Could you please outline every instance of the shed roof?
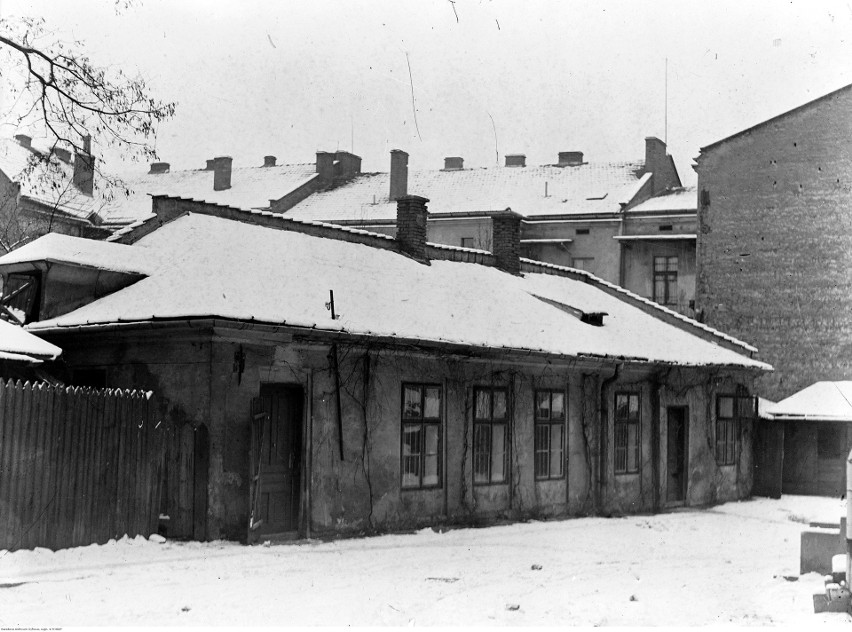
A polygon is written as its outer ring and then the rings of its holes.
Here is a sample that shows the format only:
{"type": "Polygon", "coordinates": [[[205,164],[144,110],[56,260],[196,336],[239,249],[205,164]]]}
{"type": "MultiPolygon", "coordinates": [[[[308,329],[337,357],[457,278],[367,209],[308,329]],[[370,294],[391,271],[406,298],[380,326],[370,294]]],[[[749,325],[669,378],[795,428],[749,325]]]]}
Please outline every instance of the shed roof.
{"type": "MultiPolygon", "coordinates": [[[[651,174],[643,174],[643,161],[614,163],[586,163],[576,166],[493,167],[455,170],[411,170],[408,174],[408,192],[428,198],[430,215],[465,212],[485,212],[509,208],[525,217],[616,213],[635,196],[651,174]]],[[[390,173],[369,173],[357,176],[347,183],[330,190],[315,193],[285,213],[289,216],[300,219],[323,221],[394,221],[396,217],[396,201],[389,199],[390,173]]]]}
{"type": "Polygon", "coordinates": [[[59,356],[62,351],[59,347],[44,340],[31,333],[19,326],[0,319],[0,359],[31,362],[40,362],[44,360],[52,360],[59,356]]]}
{"type": "Polygon", "coordinates": [[[392,250],[285,229],[281,230],[192,213],[171,221],[132,245],[108,244],[133,259],[139,251],[150,264],[147,278],[60,317],[28,325],[34,332],[165,319],[219,318],[434,343],[450,343],[479,348],[507,349],[575,358],[592,358],[692,366],[726,366],[768,370],[769,366],[670,324],[602,289],[592,277],[534,273],[514,276],[485,265],[434,259],[428,267],[392,250]],[[585,323],[577,317],[577,312],[606,312],[602,328],[585,323]],[[330,289],[334,291],[338,319],[332,319],[326,306],[330,289]]]}
{"type": "Polygon", "coordinates": [[[852,381],[821,381],[813,384],[783,400],[773,404],[769,403],[763,410],[764,416],[769,419],[785,420],[840,421],[852,422],[852,381]]]}

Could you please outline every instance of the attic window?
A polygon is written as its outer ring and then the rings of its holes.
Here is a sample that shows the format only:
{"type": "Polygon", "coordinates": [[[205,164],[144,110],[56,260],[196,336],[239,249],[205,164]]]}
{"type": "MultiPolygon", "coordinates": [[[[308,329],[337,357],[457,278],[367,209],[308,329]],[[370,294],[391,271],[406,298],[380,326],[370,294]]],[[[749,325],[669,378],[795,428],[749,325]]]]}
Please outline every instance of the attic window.
{"type": "Polygon", "coordinates": [[[581,322],[592,325],[598,327],[603,326],[603,319],[606,314],[605,312],[583,312],[580,318],[581,322]]]}
{"type": "Polygon", "coordinates": [[[8,275],[0,288],[0,317],[11,318],[21,324],[25,324],[37,318],[39,306],[39,287],[40,273],[13,273],[8,275]]]}
{"type": "Polygon", "coordinates": [[[662,232],[670,232],[673,230],[673,226],[670,224],[666,225],[660,225],[659,227],[659,231],[662,232]]]}
{"type": "Polygon", "coordinates": [[[590,229],[586,228],[577,228],[575,232],[576,235],[588,235],[590,231],[590,229]]]}

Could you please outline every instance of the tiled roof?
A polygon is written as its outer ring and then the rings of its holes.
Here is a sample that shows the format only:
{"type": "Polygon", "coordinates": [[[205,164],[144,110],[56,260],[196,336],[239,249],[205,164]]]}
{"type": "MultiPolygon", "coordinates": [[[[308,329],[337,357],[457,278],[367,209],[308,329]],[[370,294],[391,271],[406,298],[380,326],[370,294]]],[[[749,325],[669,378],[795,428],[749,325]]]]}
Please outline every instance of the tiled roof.
{"type": "Polygon", "coordinates": [[[671,212],[676,211],[693,212],[697,212],[697,186],[690,186],[688,187],[680,187],[666,191],[641,203],[636,206],[629,209],[628,213],[658,212],[671,212]]]}
{"type": "MultiPolygon", "coordinates": [[[[429,198],[429,214],[494,211],[509,208],[526,217],[618,212],[622,204],[632,199],[645,179],[640,175],[644,164],[640,162],[588,164],[578,166],[560,167],[551,165],[523,167],[495,167],[455,170],[408,171],[408,193],[429,198]]],[[[285,213],[290,217],[323,221],[393,221],[396,216],[396,203],[389,199],[389,173],[372,173],[359,175],[349,182],[334,189],[316,193],[285,213]]]]}
{"type": "Polygon", "coordinates": [[[152,215],[151,195],[167,195],[188,198],[247,209],[268,207],[271,199],[280,198],[316,176],[315,164],[282,165],[270,167],[232,167],[231,188],[220,191],[213,191],[213,170],[178,170],[160,174],[128,175],[120,176],[130,193],[126,196],[119,196],[105,211],[103,218],[105,223],[123,225],[143,220],[152,215]]]}
{"type": "Polygon", "coordinates": [[[621,362],[647,362],[689,366],[733,366],[764,370],[769,366],[670,324],[600,288],[591,278],[572,278],[542,272],[513,276],[490,266],[438,259],[425,266],[395,251],[286,229],[281,230],[192,213],[171,221],[132,245],[106,244],[134,258],[141,254],[150,267],[146,278],[69,313],[27,326],[37,331],[181,318],[221,318],[375,337],[557,355],[569,358],[608,358],[621,362]],[[581,322],[576,311],[607,313],[602,328],[581,322]],[[333,320],[325,306],[329,290],[333,290],[339,318],[333,320]]]}

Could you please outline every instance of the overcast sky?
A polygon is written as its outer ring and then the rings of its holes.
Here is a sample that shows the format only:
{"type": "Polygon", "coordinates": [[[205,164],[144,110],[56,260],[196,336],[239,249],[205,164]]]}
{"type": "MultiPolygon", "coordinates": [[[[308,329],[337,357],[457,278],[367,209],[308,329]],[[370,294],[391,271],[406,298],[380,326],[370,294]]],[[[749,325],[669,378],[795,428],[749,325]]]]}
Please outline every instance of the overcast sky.
{"type": "Polygon", "coordinates": [[[560,150],[582,150],[589,161],[641,159],[646,135],[666,137],[685,184],[695,182],[691,164],[700,147],[852,82],[852,4],[845,2],[613,2],[472,0],[252,2],[134,0],[117,15],[113,2],[0,0],[0,16],[42,16],[49,27],[85,42],[93,61],[142,73],[157,97],[178,102],[176,118],[161,127],[156,146],[161,159],[178,168],[203,167],[208,157],[233,155],[235,166],[261,165],[267,153],[284,162],[313,162],[315,150],[352,150],[363,158],[364,171],[388,170],[390,149],[407,150],[412,168],[442,168],[444,156],[464,156],[466,167],[491,166],[508,153],[526,153],[528,164],[554,163],[560,150]],[[666,58],[668,62],[668,122],[666,127],[666,58]]]}

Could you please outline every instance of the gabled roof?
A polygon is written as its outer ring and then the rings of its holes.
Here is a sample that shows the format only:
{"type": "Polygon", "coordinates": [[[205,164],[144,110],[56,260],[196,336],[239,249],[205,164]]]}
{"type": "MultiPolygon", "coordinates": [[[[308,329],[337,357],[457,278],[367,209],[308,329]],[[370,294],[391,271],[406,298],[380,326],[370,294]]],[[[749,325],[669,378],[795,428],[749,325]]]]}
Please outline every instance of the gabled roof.
{"type": "Polygon", "coordinates": [[[323,331],[430,344],[448,344],[564,357],[691,366],[720,366],[767,370],[769,366],[670,324],[598,287],[593,278],[571,278],[543,272],[514,276],[487,265],[433,259],[427,267],[395,251],[358,242],[318,236],[283,227],[279,229],[191,213],[172,220],[132,245],[109,244],[132,258],[141,250],[151,266],[146,278],[69,313],[27,326],[34,331],[52,331],[176,319],[217,318],[300,328],[307,332],[323,331]],[[576,313],[606,312],[602,328],[581,321],[576,313]],[[326,306],[332,289],[339,318],[333,320],[326,306]]]}
{"type": "MultiPolygon", "coordinates": [[[[585,163],[581,165],[560,167],[553,165],[518,167],[495,167],[453,170],[409,170],[407,190],[411,193],[429,198],[430,216],[450,213],[477,212],[482,213],[510,208],[525,217],[589,214],[615,214],[636,195],[651,174],[643,174],[643,161],[616,163],[585,163]]],[[[300,219],[335,222],[340,221],[396,221],[396,202],[389,199],[389,173],[370,173],[357,176],[347,183],[330,190],[315,193],[286,212],[288,216],[300,219]]]]}
{"type": "Polygon", "coordinates": [[[139,250],[130,251],[120,244],[79,238],[57,233],[48,233],[40,238],[12,251],[0,258],[3,264],[9,266],[23,263],[43,261],[56,262],[118,272],[144,274],[153,267],[147,260],[145,251],[139,250]]]}
{"type": "Polygon", "coordinates": [[[844,92],[852,90],[852,83],[815,99],[757,124],[700,148],[700,152],[703,153],[731,140],[751,133],[763,127],[771,124],[790,115],[815,106],[820,104],[844,92]]]}
{"type": "Polygon", "coordinates": [[[104,211],[103,218],[105,223],[124,225],[144,220],[152,216],[151,205],[151,196],[156,195],[176,196],[243,208],[268,208],[271,199],[280,198],[302,185],[317,177],[315,164],[288,164],[269,167],[233,167],[231,175],[231,188],[219,191],[213,191],[213,170],[199,169],[170,171],[165,173],[120,176],[128,191],[128,195],[119,197],[104,211]]]}
{"type": "Polygon", "coordinates": [[[697,188],[695,185],[686,187],[679,187],[668,190],[646,200],[627,211],[629,213],[652,213],[659,212],[668,213],[680,211],[688,213],[697,213],[697,188]]]}
{"type": "Polygon", "coordinates": [[[48,155],[48,147],[41,148],[34,146],[34,151],[22,146],[16,139],[0,138],[0,170],[11,180],[19,184],[21,195],[45,207],[58,210],[72,219],[89,222],[105,204],[102,199],[82,194],[72,183],[73,165],[62,162],[54,154],[48,163],[44,163],[41,157],[48,155]]]}
{"type": "Polygon", "coordinates": [[[763,416],[768,419],[781,420],[843,421],[852,423],[852,381],[821,381],[813,384],[785,399],[773,404],[769,402],[763,410],[763,416]]]}
{"type": "Polygon", "coordinates": [[[53,360],[61,354],[60,348],[28,332],[21,327],[0,319],[0,360],[24,361],[37,363],[46,360],[53,360]]]}

